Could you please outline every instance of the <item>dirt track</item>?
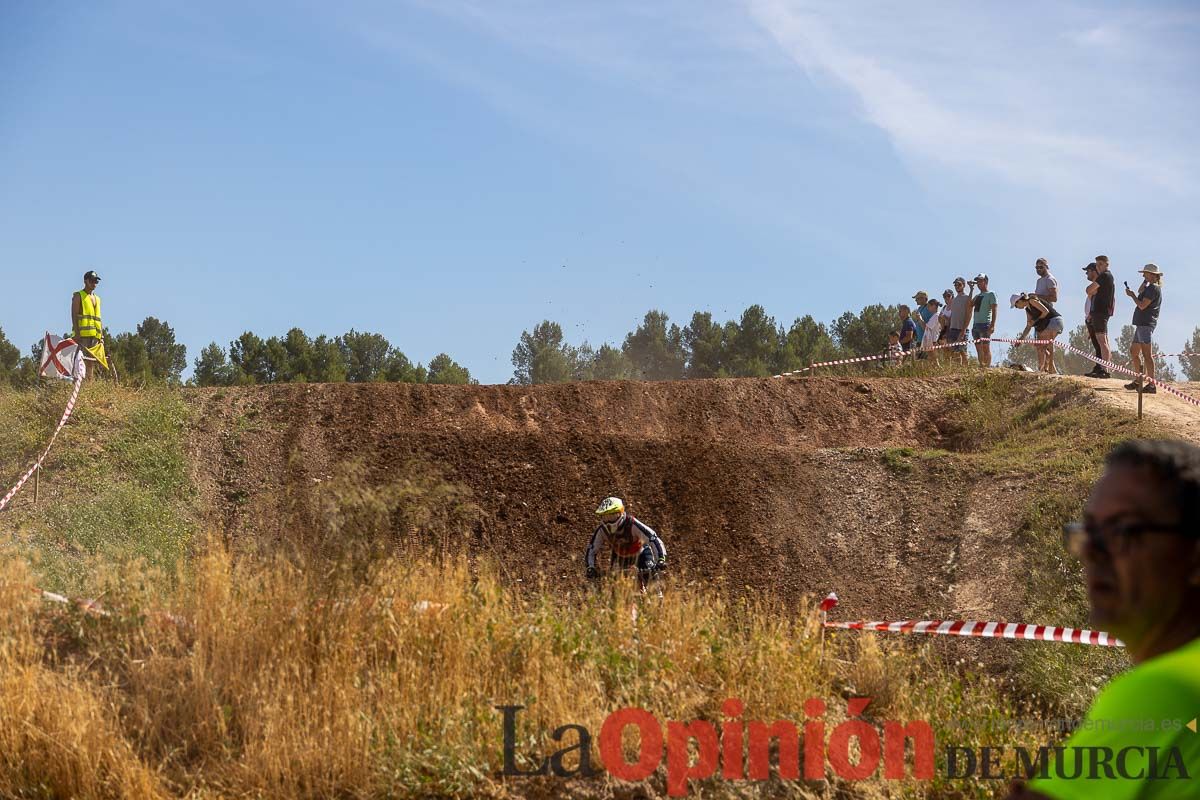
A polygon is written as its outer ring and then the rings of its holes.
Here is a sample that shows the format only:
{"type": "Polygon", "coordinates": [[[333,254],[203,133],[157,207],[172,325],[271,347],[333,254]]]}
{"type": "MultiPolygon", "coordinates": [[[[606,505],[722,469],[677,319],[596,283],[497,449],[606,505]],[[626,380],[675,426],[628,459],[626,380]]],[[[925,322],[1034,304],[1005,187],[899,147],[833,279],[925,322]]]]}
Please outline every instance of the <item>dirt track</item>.
{"type": "MultiPolygon", "coordinates": [[[[1143,413],[1145,417],[1161,424],[1166,428],[1200,444],[1200,407],[1159,389],[1157,394],[1143,396],[1143,413]]],[[[1138,396],[1136,392],[1125,389],[1127,379],[1092,379],[1073,376],[1071,379],[1090,386],[1102,401],[1130,413],[1136,413],[1138,396]]],[[[1172,385],[1187,395],[1200,399],[1200,384],[1183,382],[1172,385]]]]}
{"type": "Polygon", "coordinates": [[[804,593],[840,592],[846,615],[1011,615],[1017,598],[990,589],[1000,568],[987,554],[1011,532],[997,529],[994,520],[967,513],[973,505],[1017,502],[1025,489],[1014,482],[969,485],[931,466],[906,475],[883,463],[882,447],[939,447],[936,407],[955,379],[908,380],[819,378],[792,380],[722,380],[669,383],[589,383],[543,386],[296,385],[187,392],[200,418],[192,442],[197,478],[215,526],[236,537],[281,525],[289,501],[283,488],[317,485],[341,462],[360,458],[374,481],[385,482],[414,457],[438,466],[449,479],[469,486],[486,513],[471,545],[494,553],[511,577],[579,587],[583,550],[594,526],[593,508],[601,497],[616,493],[627,499],[634,513],[663,535],[675,570],[703,580],[725,579],[732,588],[797,600],[804,593]]]}

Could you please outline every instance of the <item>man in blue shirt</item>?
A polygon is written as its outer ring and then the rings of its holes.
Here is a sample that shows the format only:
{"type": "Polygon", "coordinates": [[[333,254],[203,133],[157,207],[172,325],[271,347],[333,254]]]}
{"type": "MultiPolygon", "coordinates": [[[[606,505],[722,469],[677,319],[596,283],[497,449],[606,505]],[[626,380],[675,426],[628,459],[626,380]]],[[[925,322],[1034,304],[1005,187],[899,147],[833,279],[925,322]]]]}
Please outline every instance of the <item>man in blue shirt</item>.
{"type": "MultiPolygon", "coordinates": [[[[1125,288],[1126,294],[1135,301],[1136,307],[1133,316],[1134,333],[1130,354],[1132,367],[1135,372],[1144,372],[1150,379],[1154,379],[1154,366],[1151,337],[1158,320],[1162,297],[1160,284],[1163,274],[1155,264],[1148,264],[1140,271],[1144,278],[1138,292],[1134,293],[1126,283],[1125,288]]],[[[1145,393],[1156,393],[1156,386],[1152,382],[1141,390],[1145,393]]],[[[1137,380],[1126,385],[1127,389],[1135,390],[1140,387],[1137,380]]]]}
{"type": "Polygon", "coordinates": [[[901,326],[899,332],[899,342],[904,352],[908,352],[916,348],[920,340],[917,327],[912,317],[909,306],[903,304],[899,306],[899,311],[901,318],[901,326]]]}
{"type": "Polygon", "coordinates": [[[972,338],[976,340],[977,353],[980,365],[985,368],[991,365],[992,357],[990,347],[990,341],[979,341],[983,339],[990,339],[994,334],[998,310],[995,294],[988,290],[989,276],[980,272],[970,284],[979,288],[980,293],[973,301],[974,309],[972,331],[972,338]]]}
{"type": "Polygon", "coordinates": [[[928,306],[929,300],[927,293],[923,289],[912,296],[916,304],[916,312],[913,316],[913,320],[917,327],[916,348],[921,351],[916,354],[916,359],[925,359],[928,355],[922,348],[924,341],[926,329],[929,321],[936,312],[932,311],[928,306]]]}

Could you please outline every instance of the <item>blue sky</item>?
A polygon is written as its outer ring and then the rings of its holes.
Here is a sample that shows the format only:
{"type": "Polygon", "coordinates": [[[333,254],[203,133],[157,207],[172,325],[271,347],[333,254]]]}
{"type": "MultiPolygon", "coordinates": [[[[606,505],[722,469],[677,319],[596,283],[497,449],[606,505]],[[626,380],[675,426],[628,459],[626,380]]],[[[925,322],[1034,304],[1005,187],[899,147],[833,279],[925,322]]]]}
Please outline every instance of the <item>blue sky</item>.
{"type": "MultiPolygon", "coordinates": [[[[510,354],[521,332],[547,317],[561,322],[571,342],[616,342],[654,307],[683,324],[697,308],[727,319],[756,302],[785,324],[806,313],[825,320],[872,302],[903,302],[919,288],[939,292],[956,275],[986,270],[998,295],[1033,287],[1033,260],[1046,256],[1063,284],[1063,308],[1072,326],[1081,320],[1082,264],[1104,251],[1120,281],[1151,260],[1167,273],[1159,341],[1175,352],[1197,324],[1200,167],[1200,8],[1188,3],[855,3],[790,0],[550,2],[531,0],[420,0],[272,3],[0,1],[0,327],[24,350],[47,329],[67,328],[70,295],[86,268],[101,272],[106,325],[125,331],[150,314],[170,321],[193,359],[211,339],[226,344],[240,333],[379,331],[416,361],[446,350],[485,383],[511,377],[510,354]]],[[[1011,310],[1000,317],[1003,332],[1021,329],[1011,310]]],[[[1132,313],[1123,297],[1118,322],[1132,313]]]]}

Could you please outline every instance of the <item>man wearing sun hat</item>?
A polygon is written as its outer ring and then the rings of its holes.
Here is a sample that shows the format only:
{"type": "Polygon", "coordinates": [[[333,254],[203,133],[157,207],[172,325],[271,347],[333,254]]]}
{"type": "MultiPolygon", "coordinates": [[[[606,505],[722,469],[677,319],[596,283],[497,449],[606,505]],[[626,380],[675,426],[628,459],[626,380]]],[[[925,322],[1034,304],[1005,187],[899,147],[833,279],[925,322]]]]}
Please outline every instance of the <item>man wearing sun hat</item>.
{"type": "Polygon", "coordinates": [[[989,290],[989,276],[985,273],[978,273],[971,284],[978,288],[980,293],[974,300],[974,307],[972,331],[972,337],[976,342],[977,354],[980,366],[985,368],[991,366],[992,357],[990,345],[990,341],[980,341],[989,339],[994,335],[998,311],[996,297],[994,293],[989,290]]]}
{"type": "MultiPolygon", "coordinates": [[[[1125,283],[1125,292],[1136,304],[1133,316],[1134,335],[1131,347],[1131,361],[1133,370],[1154,379],[1154,366],[1152,350],[1152,334],[1158,320],[1162,300],[1161,285],[1163,273],[1155,264],[1149,263],[1139,271],[1143,276],[1143,281],[1136,294],[1125,283]]],[[[1145,393],[1156,393],[1156,386],[1152,382],[1141,390],[1145,393]]],[[[1126,385],[1127,389],[1135,390],[1139,388],[1138,381],[1126,385]]]]}
{"type": "MultiPolygon", "coordinates": [[[[915,302],[915,306],[912,318],[914,323],[917,327],[917,336],[915,341],[919,344],[923,344],[926,328],[929,320],[935,312],[928,307],[929,301],[928,295],[924,290],[920,290],[912,298],[915,302]]],[[[918,353],[917,358],[921,358],[925,357],[925,353],[918,353]]]]}

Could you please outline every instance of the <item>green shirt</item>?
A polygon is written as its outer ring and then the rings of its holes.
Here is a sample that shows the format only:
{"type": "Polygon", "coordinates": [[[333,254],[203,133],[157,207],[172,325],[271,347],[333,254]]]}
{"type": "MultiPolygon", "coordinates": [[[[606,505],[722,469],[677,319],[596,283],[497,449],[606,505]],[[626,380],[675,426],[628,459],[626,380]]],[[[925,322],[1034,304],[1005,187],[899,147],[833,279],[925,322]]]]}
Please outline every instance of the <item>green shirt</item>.
{"type": "Polygon", "coordinates": [[[1149,660],[1111,681],[1096,697],[1084,722],[1064,744],[1064,777],[1060,777],[1052,763],[1047,778],[1032,780],[1029,787],[1056,800],[1104,798],[1108,800],[1165,800],[1169,798],[1194,798],[1200,796],[1200,735],[1185,727],[1200,714],[1200,638],[1182,647],[1149,660]],[[1090,763],[1096,752],[1072,748],[1108,748],[1112,753],[1110,764],[1114,777],[1108,779],[1101,765],[1095,778],[1089,776],[1090,763]],[[1149,780],[1150,748],[1155,748],[1158,780],[1149,780]],[[1126,751],[1124,778],[1116,768],[1121,751],[1127,748],[1144,748],[1126,751]],[[1077,756],[1084,769],[1080,777],[1071,780],[1077,756]],[[1179,752],[1179,760],[1168,756],[1173,748],[1179,752]]]}
{"type": "Polygon", "coordinates": [[[987,323],[991,322],[991,308],[996,305],[996,297],[993,292],[988,291],[979,295],[977,299],[979,304],[978,308],[974,313],[973,322],[976,324],[987,323]]]}

